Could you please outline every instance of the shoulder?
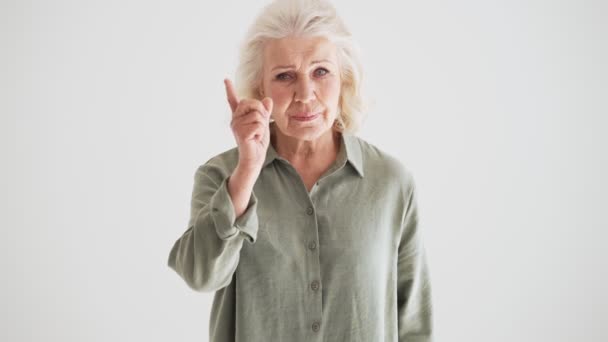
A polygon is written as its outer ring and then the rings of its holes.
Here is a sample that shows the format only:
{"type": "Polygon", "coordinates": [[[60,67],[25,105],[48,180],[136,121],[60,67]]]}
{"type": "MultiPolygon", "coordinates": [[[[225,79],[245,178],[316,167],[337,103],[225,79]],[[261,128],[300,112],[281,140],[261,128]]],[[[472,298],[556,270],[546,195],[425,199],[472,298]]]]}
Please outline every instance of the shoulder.
{"type": "Polygon", "coordinates": [[[360,137],[355,137],[361,149],[362,161],[366,176],[368,175],[374,179],[387,185],[393,187],[398,186],[406,193],[410,193],[414,186],[414,173],[406,163],[402,161],[394,155],[388,152],[374,144],[360,137]]]}
{"type": "Polygon", "coordinates": [[[238,147],[235,147],[228,149],[209,158],[203,163],[199,165],[196,171],[195,177],[207,176],[219,182],[228,177],[233,171],[237,165],[239,156],[238,153],[238,147]]]}

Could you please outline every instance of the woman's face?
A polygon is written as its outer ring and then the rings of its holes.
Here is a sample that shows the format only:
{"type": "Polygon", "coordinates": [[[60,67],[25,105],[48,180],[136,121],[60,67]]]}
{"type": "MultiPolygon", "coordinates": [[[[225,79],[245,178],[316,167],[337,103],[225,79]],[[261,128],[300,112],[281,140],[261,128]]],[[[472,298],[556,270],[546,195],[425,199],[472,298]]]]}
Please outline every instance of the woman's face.
{"type": "Polygon", "coordinates": [[[341,86],[340,72],[335,45],[323,37],[288,37],[280,39],[274,39],[267,42],[264,49],[263,77],[261,95],[271,97],[273,101],[273,109],[272,116],[278,129],[284,134],[303,140],[314,140],[332,128],[337,115],[341,86]]]}

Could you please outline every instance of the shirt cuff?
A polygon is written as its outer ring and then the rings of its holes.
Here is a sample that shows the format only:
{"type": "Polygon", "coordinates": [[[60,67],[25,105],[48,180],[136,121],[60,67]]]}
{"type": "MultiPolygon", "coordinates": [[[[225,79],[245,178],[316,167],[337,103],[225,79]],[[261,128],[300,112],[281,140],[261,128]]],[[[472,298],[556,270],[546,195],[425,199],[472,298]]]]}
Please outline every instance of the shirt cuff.
{"type": "Polygon", "coordinates": [[[235,236],[243,234],[250,243],[254,243],[256,241],[258,229],[258,223],[257,208],[258,200],[253,191],[252,192],[246,210],[240,217],[236,218],[234,206],[230,197],[227,184],[228,182],[228,176],[222,182],[219,188],[210,199],[209,204],[211,208],[211,216],[213,220],[217,234],[223,240],[228,240],[234,238],[235,236]]]}

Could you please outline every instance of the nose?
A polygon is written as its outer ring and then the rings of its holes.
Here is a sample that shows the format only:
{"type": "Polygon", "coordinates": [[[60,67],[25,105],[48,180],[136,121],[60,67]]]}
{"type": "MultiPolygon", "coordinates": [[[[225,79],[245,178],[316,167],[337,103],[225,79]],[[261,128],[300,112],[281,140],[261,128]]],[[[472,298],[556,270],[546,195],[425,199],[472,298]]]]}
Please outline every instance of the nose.
{"type": "Polygon", "coordinates": [[[297,82],[294,96],[294,100],[299,102],[306,103],[315,99],[315,92],[314,82],[306,78],[300,78],[297,82]]]}

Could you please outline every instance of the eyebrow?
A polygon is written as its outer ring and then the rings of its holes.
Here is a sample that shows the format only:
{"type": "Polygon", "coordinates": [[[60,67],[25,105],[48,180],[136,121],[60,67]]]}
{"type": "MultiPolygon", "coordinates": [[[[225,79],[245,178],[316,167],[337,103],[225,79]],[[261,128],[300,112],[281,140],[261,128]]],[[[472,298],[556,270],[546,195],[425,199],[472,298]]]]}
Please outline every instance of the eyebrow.
{"type": "MultiPolygon", "coordinates": [[[[275,67],[270,70],[273,71],[276,69],[282,69],[295,68],[295,65],[278,65],[280,66],[275,66],[275,67]]],[[[333,64],[330,60],[324,59],[320,59],[322,60],[316,60],[311,62],[311,65],[318,64],[322,62],[327,62],[331,64],[333,64]]]]}

